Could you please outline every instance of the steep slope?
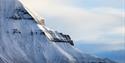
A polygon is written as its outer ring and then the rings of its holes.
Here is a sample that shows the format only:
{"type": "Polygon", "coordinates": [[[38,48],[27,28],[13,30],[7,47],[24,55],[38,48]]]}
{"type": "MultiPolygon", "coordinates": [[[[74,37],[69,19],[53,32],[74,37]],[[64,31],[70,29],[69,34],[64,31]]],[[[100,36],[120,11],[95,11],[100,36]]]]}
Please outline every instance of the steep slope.
{"type": "Polygon", "coordinates": [[[87,54],[82,53],[75,48],[69,43],[57,42],[53,42],[48,39],[44,33],[38,26],[36,22],[34,20],[23,7],[17,0],[0,0],[0,63],[93,63],[115,63],[111,61],[106,61],[103,59],[97,58],[87,54]]]}

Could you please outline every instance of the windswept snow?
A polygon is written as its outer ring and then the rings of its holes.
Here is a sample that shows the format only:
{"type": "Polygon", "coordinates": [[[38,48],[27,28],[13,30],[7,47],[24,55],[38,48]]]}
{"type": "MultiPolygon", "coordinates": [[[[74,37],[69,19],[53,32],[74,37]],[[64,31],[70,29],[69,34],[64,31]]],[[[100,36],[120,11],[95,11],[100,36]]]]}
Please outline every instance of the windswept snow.
{"type": "MultiPolygon", "coordinates": [[[[15,13],[15,10],[18,9],[25,10],[27,8],[23,8],[23,5],[17,0],[0,0],[0,63],[115,63],[112,61],[108,60],[108,62],[103,59],[98,58],[81,52],[68,43],[58,42],[53,42],[49,40],[43,32],[45,31],[41,29],[33,19],[25,19],[19,16],[19,15],[15,13]],[[20,17],[21,18],[15,18],[16,17],[20,17]],[[12,16],[15,16],[14,19],[12,16]]],[[[30,12],[29,15],[25,16],[27,15],[22,14],[21,16],[22,16],[26,18],[31,15],[32,16],[34,19],[35,17],[34,15],[33,17],[30,12]]]]}

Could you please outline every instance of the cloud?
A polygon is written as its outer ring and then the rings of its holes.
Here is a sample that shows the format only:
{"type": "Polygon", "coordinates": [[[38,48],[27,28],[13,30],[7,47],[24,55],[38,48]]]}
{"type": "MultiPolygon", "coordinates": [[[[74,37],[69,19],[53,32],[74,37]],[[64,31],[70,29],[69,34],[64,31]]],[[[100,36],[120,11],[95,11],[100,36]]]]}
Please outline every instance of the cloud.
{"type": "Polygon", "coordinates": [[[88,53],[94,53],[106,51],[111,51],[124,50],[125,49],[124,46],[124,42],[121,43],[121,42],[114,41],[114,43],[84,43],[87,41],[77,41],[77,43],[75,43],[75,47],[79,48],[79,49],[88,53]]]}
{"type": "Polygon", "coordinates": [[[117,27],[113,29],[112,30],[112,34],[117,34],[124,35],[125,33],[125,27],[123,26],[119,27],[117,27]]]}

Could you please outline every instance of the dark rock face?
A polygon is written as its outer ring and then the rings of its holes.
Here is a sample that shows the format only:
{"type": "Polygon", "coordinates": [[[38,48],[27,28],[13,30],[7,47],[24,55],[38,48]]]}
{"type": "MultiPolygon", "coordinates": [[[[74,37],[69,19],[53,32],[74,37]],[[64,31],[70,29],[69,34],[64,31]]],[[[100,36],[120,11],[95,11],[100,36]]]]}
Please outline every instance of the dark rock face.
{"type": "MultiPolygon", "coordinates": [[[[52,42],[48,40],[44,33],[43,33],[39,31],[40,29],[37,25],[37,24],[32,18],[26,11],[21,13],[15,14],[15,10],[19,9],[21,10],[25,10],[20,3],[16,0],[0,0],[0,63],[93,63],[107,63],[109,62],[105,62],[103,59],[99,59],[95,57],[91,56],[87,54],[82,53],[78,50],[68,43],[56,42],[52,42]]],[[[111,63],[110,61],[109,63],[111,63]]]]}

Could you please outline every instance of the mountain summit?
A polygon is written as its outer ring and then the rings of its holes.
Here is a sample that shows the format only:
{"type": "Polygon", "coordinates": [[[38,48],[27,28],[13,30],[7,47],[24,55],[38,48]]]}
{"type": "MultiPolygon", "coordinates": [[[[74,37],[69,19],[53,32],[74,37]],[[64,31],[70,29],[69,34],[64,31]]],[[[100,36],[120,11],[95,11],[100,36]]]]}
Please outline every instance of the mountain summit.
{"type": "Polygon", "coordinates": [[[104,59],[103,59],[96,57],[83,53],[78,50],[73,46],[74,44],[69,35],[64,34],[57,31],[52,30],[46,27],[43,18],[38,18],[36,14],[29,8],[24,5],[23,2],[16,0],[0,0],[0,63],[116,63],[110,60],[104,59]]]}

